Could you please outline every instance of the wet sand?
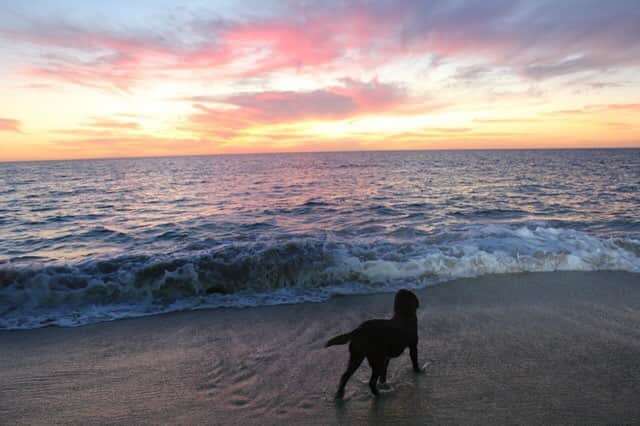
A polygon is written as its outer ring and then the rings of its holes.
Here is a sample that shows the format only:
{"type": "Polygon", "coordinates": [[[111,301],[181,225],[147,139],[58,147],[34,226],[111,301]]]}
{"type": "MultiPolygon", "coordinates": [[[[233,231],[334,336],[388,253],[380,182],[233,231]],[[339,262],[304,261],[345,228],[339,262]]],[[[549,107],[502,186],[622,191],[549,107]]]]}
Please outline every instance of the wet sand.
{"type": "Polygon", "coordinates": [[[416,375],[411,370],[408,352],[390,363],[390,387],[378,398],[371,397],[367,383],[370,371],[365,362],[350,381],[344,401],[334,401],[333,395],[347,359],[347,346],[322,348],[326,340],[371,318],[389,316],[393,294],[340,297],[325,303],[242,309],[224,309],[180,313],[73,328],[50,328],[26,331],[0,332],[0,424],[364,424],[640,424],[640,274],[612,272],[576,273],[565,272],[491,276],[446,283],[419,291],[420,363],[428,365],[424,374],[416,375]]]}

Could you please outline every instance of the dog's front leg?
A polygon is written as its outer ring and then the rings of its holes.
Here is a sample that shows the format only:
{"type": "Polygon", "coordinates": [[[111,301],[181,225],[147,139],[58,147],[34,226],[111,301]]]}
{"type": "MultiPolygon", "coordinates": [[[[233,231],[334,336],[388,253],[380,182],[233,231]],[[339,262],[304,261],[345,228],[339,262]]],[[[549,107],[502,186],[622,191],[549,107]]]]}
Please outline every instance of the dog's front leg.
{"type": "Polygon", "coordinates": [[[374,356],[368,355],[367,358],[372,370],[371,380],[370,378],[369,384],[372,394],[376,396],[380,394],[377,388],[377,384],[378,380],[382,374],[384,368],[386,357],[383,355],[376,355],[374,356]]]}
{"type": "Polygon", "coordinates": [[[418,363],[418,360],[417,345],[412,345],[410,348],[410,356],[413,367],[414,372],[423,372],[418,363]]]}
{"type": "Polygon", "coordinates": [[[380,378],[380,383],[386,383],[387,379],[387,375],[388,367],[390,361],[390,357],[386,357],[384,365],[380,378]]]}

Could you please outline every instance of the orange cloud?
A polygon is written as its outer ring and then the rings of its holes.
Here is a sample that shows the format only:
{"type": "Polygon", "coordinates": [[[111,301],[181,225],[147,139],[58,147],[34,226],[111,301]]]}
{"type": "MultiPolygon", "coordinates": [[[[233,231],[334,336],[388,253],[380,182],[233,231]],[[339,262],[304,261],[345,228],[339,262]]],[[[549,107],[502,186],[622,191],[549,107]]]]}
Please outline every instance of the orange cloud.
{"type": "Polygon", "coordinates": [[[183,155],[211,154],[215,146],[210,142],[197,139],[171,138],[165,138],[146,135],[131,137],[116,135],[118,136],[86,137],[77,139],[57,141],[48,154],[51,158],[111,158],[140,156],[141,151],[148,156],[158,156],[175,155],[177,150],[183,155]]]}
{"type": "Polygon", "coordinates": [[[20,126],[20,121],[14,119],[0,118],[0,131],[7,132],[14,132],[21,133],[20,126]]]}
{"type": "Polygon", "coordinates": [[[554,115],[558,114],[563,115],[590,115],[595,113],[610,112],[640,112],[640,104],[634,103],[629,103],[625,104],[599,104],[587,105],[579,109],[561,110],[552,112],[548,114],[554,115]]]}
{"type": "Polygon", "coordinates": [[[97,118],[88,122],[87,126],[96,128],[113,129],[135,130],[140,129],[140,124],[134,121],[126,121],[116,120],[104,118],[97,118]]]}
{"type": "Polygon", "coordinates": [[[523,118],[508,118],[486,119],[474,119],[474,122],[482,124],[507,124],[530,123],[538,123],[544,120],[539,118],[521,117],[523,118]]]}
{"type": "MultiPolygon", "coordinates": [[[[94,141],[103,139],[108,141],[108,138],[117,136],[123,132],[142,130],[142,128],[138,122],[132,121],[126,121],[107,118],[101,118],[97,117],[84,123],[79,127],[71,129],[60,129],[50,130],[51,134],[71,136],[77,136],[85,139],[89,139],[94,141]]],[[[69,143],[67,140],[65,143],[69,143]]]]}

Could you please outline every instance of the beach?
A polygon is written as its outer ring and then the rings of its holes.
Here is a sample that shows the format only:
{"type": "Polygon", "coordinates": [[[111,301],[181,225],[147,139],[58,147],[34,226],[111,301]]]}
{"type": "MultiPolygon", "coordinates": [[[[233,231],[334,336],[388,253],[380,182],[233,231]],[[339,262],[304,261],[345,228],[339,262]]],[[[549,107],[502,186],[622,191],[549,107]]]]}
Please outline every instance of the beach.
{"type": "Polygon", "coordinates": [[[73,328],[50,327],[31,330],[0,332],[0,417],[3,424],[509,424],[628,424],[640,422],[640,274],[621,272],[554,272],[494,275],[448,282],[416,291],[422,305],[418,312],[420,341],[419,358],[426,371],[417,375],[411,371],[408,352],[390,362],[389,385],[377,399],[368,390],[369,367],[364,362],[348,384],[344,401],[336,401],[333,395],[348,358],[347,346],[322,347],[329,338],[352,329],[364,320],[390,316],[393,293],[338,297],[325,302],[238,309],[202,310],[115,321],[73,328]]]}

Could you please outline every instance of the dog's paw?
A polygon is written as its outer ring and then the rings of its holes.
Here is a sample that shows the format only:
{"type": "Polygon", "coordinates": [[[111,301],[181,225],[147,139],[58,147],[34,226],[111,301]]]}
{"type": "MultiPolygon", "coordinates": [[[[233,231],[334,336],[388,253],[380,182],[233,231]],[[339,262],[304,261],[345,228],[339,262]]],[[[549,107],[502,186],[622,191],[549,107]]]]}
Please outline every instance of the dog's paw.
{"type": "Polygon", "coordinates": [[[392,388],[390,384],[386,382],[383,383],[379,383],[378,385],[378,389],[383,391],[390,390],[392,388]]]}
{"type": "Polygon", "coordinates": [[[431,363],[432,362],[427,361],[422,367],[414,368],[413,371],[417,374],[421,374],[426,373],[426,369],[428,368],[431,363]]]}

